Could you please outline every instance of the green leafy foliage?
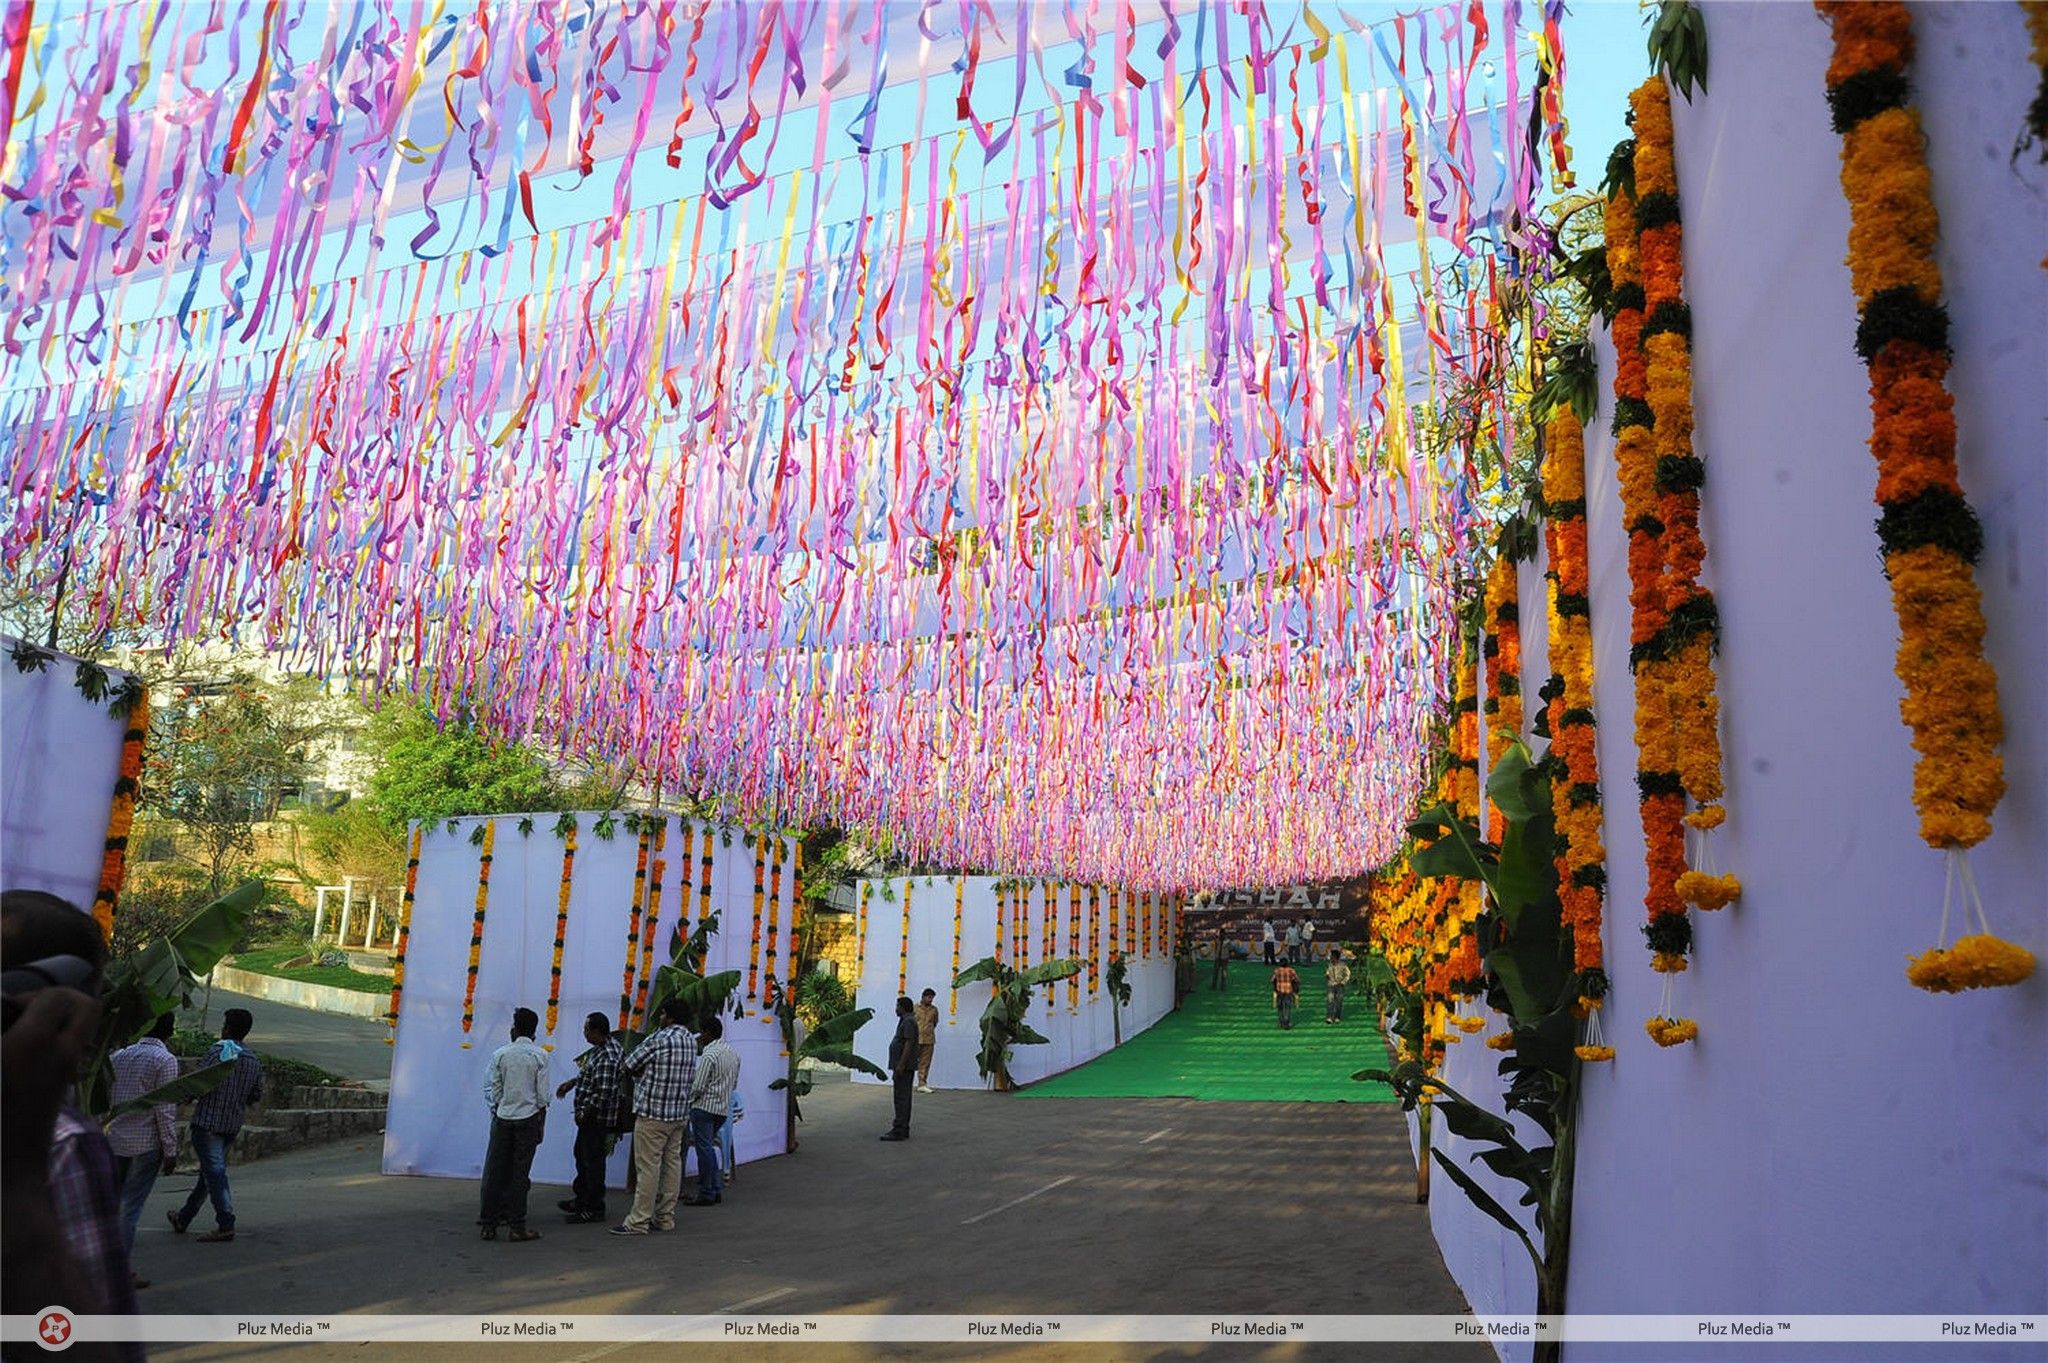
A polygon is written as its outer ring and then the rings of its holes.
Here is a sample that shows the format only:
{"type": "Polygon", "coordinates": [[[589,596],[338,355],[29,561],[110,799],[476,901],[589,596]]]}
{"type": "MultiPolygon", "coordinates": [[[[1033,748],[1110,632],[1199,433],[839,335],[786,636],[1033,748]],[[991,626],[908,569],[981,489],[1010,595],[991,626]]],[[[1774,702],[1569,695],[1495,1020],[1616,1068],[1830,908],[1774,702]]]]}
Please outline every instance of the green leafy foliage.
{"type": "Polygon", "coordinates": [[[849,1011],[853,1006],[853,999],[843,980],[834,974],[813,970],[805,973],[798,981],[796,1005],[798,1014],[805,1026],[814,1030],[830,1019],[849,1011]]]}
{"type": "MultiPolygon", "coordinates": [[[[1589,423],[1597,411],[1599,390],[1596,363],[1589,338],[1582,338],[1552,350],[1545,365],[1545,376],[1531,399],[1531,415],[1536,422],[1545,422],[1557,410],[1568,407],[1581,425],[1589,423]]],[[[1595,306],[1605,310],[1603,295],[1595,299],[1595,306]]],[[[1604,279],[1604,262],[1600,278],[1604,279]]]]}
{"type": "Polygon", "coordinates": [[[1705,91],[1708,62],[1705,18],[1701,8],[1685,0],[1661,0],[1652,22],[1647,45],[1651,62],[1689,102],[1695,87],[1705,91]]]}
{"type": "Polygon", "coordinates": [[[982,980],[990,981],[994,989],[980,1019],[981,1046],[977,1054],[978,1073],[1000,1091],[1015,1087],[1008,1068],[1016,1045],[1045,1044],[1050,1040],[1028,1025],[1027,1017],[1035,987],[1079,974],[1085,964],[1079,959],[1058,959],[1020,970],[986,956],[963,969],[954,979],[955,988],[982,980]]]}
{"type": "Polygon", "coordinates": [[[196,910],[171,931],[128,956],[111,962],[105,974],[99,1027],[80,1083],[81,1104],[89,1113],[104,1114],[110,1105],[112,1053],[145,1035],[160,1014],[186,1004],[199,983],[242,937],[248,917],[263,896],[263,885],[251,881],[196,910]]]}
{"type": "Polygon", "coordinates": [[[426,707],[405,698],[388,698],[367,727],[362,742],[375,763],[368,798],[376,814],[394,836],[401,836],[410,822],[439,823],[456,816],[557,811],[572,806],[541,753],[522,743],[505,741],[486,732],[468,715],[458,715],[443,727],[426,707]]]}

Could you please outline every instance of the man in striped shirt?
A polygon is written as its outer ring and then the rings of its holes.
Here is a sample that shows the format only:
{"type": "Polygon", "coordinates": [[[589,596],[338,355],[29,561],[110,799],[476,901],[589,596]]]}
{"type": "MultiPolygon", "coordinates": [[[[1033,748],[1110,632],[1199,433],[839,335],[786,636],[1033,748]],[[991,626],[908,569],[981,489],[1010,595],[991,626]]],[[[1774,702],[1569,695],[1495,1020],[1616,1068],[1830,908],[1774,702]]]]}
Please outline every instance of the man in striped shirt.
{"type": "Polygon", "coordinates": [[[622,1063],[622,1071],[635,1077],[633,1138],[636,1188],[632,1208],[624,1222],[609,1229],[615,1235],[638,1235],[675,1229],[673,1215],[680,1188],[689,1097],[697,1061],[697,1042],[685,1024],[687,1009],[681,1000],[669,999],[663,1005],[664,1026],[635,1047],[622,1063]]]}
{"type": "Polygon", "coordinates": [[[714,1205],[722,1201],[723,1177],[720,1134],[730,1109],[739,1075],[740,1060],[736,1051],[722,1039],[722,1020],[715,1016],[706,1021],[701,1034],[704,1045],[700,1053],[688,1100],[691,1137],[698,1161],[698,1189],[696,1197],[683,1199],[686,1206],[714,1205]]]}
{"type": "MultiPolygon", "coordinates": [[[[126,1248],[131,1256],[140,1216],[158,1175],[174,1173],[178,1144],[175,1103],[158,1103],[147,1109],[115,1117],[106,1132],[121,1186],[121,1207],[126,1248]]],[[[115,1052],[111,1058],[112,1078],[111,1103],[117,1107],[178,1079],[179,1065],[167,1045],[175,1027],[175,1012],[161,1013],[147,1036],[115,1052]]]]}

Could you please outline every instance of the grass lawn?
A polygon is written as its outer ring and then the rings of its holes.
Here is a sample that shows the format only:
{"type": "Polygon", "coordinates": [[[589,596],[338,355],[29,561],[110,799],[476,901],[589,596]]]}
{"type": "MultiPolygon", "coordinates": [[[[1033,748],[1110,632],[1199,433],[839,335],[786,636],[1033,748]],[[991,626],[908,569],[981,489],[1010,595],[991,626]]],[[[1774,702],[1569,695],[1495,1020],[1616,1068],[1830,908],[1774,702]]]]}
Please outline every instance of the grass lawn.
{"type": "Polygon", "coordinates": [[[391,977],[359,971],[349,966],[287,965],[283,963],[307,954],[300,945],[284,945],[253,949],[233,957],[229,963],[235,968],[285,979],[372,994],[388,994],[392,987],[391,977]]]}

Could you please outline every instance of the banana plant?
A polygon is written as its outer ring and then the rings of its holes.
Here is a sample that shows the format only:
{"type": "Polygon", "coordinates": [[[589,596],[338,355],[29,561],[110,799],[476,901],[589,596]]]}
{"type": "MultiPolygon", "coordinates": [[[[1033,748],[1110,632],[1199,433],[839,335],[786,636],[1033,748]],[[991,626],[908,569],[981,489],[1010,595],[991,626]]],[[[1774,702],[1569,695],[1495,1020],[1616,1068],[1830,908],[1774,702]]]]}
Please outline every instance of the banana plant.
{"type": "Polygon", "coordinates": [[[801,1121],[799,1100],[813,1090],[812,1068],[818,1063],[833,1064],[865,1073],[886,1081],[890,1076],[879,1066],[856,1053],[853,1048],[853,1036],[873,1017],[874,1009],[858,1008],[841,1013],[809,1030],[800,1042],[791,1049],[788,1074],[771,1082],[771,1089],[788,1090],[793,1117],[801,1121]]]}
{"type": "Polygon", "coordinates": [[[249,881],[196,910],[168,934],[109,966],[104,976],[99,1027],[79,1086],[83,1108],[102,1120],[160,1103],[186,1101],[208,1092],[224,1078],[231,1064],[210,1066],[146,1093],[114,1110],[112,1106],[111,1054],[146,1035],[158,1016],[188,1004],[193,991],[240,940],[265,890],[260,881],[249,881]]]}
{"type": "Polygon", "coordinates": [[[990,956],[973,963],[959,973],[953,983],[955,988],[984,979],[992,982],[992,995],[980,1019],[981,1046],[977,1056],[978,1073],[1000,1092],[1015,1088],[1009,1069],[1015,1045],[1047,1044],[1050,1040],[1031,1027],[1027,1019],[1034,988],[1076,975],[1084,968],[1081,959],[1055,959],[1020,971],[990,956]]]}
{"type": "Polygon", "coordinates": [[[1128,964],[1125,956],[1119,953],[1113,956],[1105,974],[1105,987],[1112,1004],[1113,1046],[1121,1046],[1121,1030],[1120,1019],[1121,1009],[1129,1004],[1132,996],[1132,987],[1128,979],[1128,964]]]}
{"type": "MultiPolygon", "coordinates": [[[[1519,1205],[1533,1207],[1537,1237],[1439,1148],[1428,1154],[1478,1209],[1510,1230],[1528,1251],[1536,1273],[1538,1313],[1564,1311],[1568,1267],[1577,1091],[1581,1066],[1574,1049],[1581,1027],[1572,1007],[1582,995],[1596,997],[1606,992],[1603,974],[1575,971],[1558,895],[1550,770],[1518,742],[1494,765],[1486,794],[1508,821],[1497,842],[1481,838],[1478,828],[1445,803],[1430,806],[1408,828],[1413,837],[1429,840],[1409,857],[1418,876],[1477,880],[1485,887],[1486,908],[1476,923],[1488,1006],[1509,1019],[1515,1044],[1499,1063],[1506,1110],[1526,1116],[1550,1141],[1530,1146],[1511,1122],[1469,1100],[1429,1073],[1421,1060],[1422,997],[1391,997],[1396,1029],[1408,1043],[1410,1059],[1392,1068],[1360,1070],[1354,1079],[1388,1083],[1410,1110],[1426,1100],[1452,1133],[1483,1146],[1471,1157],[1524,1189],[1519,1205]]],[[[1556,1341],[1537,1341],[1536,1363],[1550,1363],[1559,1353],[1556,1341]]]]}

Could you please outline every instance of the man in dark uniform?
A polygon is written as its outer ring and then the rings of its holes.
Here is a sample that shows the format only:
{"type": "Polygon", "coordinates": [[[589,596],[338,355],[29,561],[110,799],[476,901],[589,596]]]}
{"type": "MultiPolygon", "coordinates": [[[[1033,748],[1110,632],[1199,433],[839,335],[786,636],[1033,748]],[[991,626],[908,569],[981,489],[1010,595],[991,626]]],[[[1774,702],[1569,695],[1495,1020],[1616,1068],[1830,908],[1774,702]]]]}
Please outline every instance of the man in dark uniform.
{"type": "Polygon", "coordinates": [[[913,1090],[921,1047],[913,1003],[909,997],[901,996],[896,1004],[897,1026],[891,1042],[888,1056],[894,1091],[894,1123],[880,1139],[884,1141],[908,1140],[913,1090]]]}

